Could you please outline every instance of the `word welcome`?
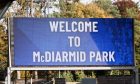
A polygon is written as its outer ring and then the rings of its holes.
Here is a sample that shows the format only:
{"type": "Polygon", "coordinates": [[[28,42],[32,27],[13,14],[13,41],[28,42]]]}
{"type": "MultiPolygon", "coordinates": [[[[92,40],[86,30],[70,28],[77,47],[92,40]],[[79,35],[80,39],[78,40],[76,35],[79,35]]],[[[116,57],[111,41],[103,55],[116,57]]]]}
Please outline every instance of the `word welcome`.
{"type": "Polygon", "coordinates": [[[89,22],[85,21],[85,22],[82,21],[78,22],[74,21],[70,23],[67,21],[51,21],[49,22],[50,26],[51,32],[98,32],[97,26],[98,22],[89,22]]]}

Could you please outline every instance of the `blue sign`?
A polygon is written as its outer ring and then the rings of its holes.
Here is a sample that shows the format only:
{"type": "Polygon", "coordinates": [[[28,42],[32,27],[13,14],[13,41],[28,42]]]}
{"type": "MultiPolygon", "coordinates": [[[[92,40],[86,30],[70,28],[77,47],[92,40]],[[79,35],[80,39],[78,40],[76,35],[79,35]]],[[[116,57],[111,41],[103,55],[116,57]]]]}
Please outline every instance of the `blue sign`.
{"type": "Polygon", "coordinates": [[[13,22],[14,42],[14,62],[13,66],[134,66],[134,46],[133,41],[134,43],[133,28],[133,19],[127,18],[116,18],[118,19],[112,18],[13,18],[13,22]]]}

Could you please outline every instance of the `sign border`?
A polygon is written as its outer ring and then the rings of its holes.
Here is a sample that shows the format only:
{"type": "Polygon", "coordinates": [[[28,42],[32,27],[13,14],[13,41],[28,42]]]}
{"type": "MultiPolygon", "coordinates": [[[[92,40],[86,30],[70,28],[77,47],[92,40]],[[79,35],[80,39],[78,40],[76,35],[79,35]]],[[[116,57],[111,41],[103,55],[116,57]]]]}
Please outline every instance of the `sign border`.
{"type": "MultiPolygon", "coordinates": [[[[133,52],[134,50],[133,55],[133,64],[131,65],[54,65],[56,66],[52,65],[28,65],[30,66],[26,65],[22,66],[21,65],[17,66],[14,64],[14,55],[13,57],[14,47],[13,48],[14,44],[12,36],[14,35],[13,32],[13,18],[17,18],[15,17],[11,18],[8,18],[8,41],[9,47],[8,45],[9,49],[9,57],[8,55],[9,64],[8,62],[9,67],[15,67],[13,68],[22,67],[20,68],[24,67],[27,68],[25,67],[30,67],[31,68],[35,67],[38,68],[36,67],[42,68],[42,67],[46,68],[47,67],[48,68],[49,67],[53,68],[51,67],[56,67],[54,68],[58,67],[58,68],[67,66],[68,68],[72,67],[71,68],[79,67],[77,68],[81,67],[85,67],[86,68],[87,66],[87,69],[92,67],[96,68],[94,67],[102,67],[100,68],[105,67],[135,67],[136,65],[136,60],[135,62],[136,58],[135,53],[135,49],[134,40],[133,43],[133,52]]],[[[134,39],[134,25],[131,26],[133,26],[132,30],[133,32],[132,31],[133,35],[133,41],[134,39]]],[[[133,20],[133,25],[134,23],[134,18],[133,20]]],[[[30,17],[25,17],[28,18],[30,17]]],[[[20,18],[19,16],[18,18],[20,18]]],[[[22,16],[21,18],[23,18],[22,16]]]]}

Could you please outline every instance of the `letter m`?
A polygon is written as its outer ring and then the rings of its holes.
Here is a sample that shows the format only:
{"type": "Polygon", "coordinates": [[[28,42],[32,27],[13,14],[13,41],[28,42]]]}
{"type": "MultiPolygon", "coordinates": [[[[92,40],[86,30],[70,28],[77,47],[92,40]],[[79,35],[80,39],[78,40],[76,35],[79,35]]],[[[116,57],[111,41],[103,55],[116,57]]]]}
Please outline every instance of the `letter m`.
{"type": "Polygon", "coordinates": [[[39,62],[40,62],[40,52],[33,52],[33,62],[35,62],[37,61],[35,60],[39,60],[36,62],[39,62]]]}

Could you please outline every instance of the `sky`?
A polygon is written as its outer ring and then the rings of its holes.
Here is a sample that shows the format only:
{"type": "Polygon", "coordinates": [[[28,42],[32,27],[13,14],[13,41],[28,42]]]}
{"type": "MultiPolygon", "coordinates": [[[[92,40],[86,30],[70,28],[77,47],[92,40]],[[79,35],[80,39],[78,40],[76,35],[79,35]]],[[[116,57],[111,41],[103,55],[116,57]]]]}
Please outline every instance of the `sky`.
{"type": "Polygon", "coordinates": [[[87,4],[93,1],[94,0],[80,0],[81,3],[87,4]]]}

